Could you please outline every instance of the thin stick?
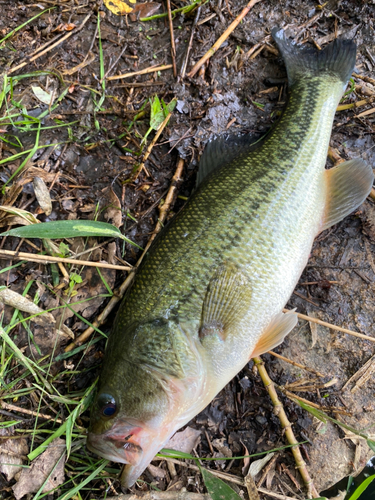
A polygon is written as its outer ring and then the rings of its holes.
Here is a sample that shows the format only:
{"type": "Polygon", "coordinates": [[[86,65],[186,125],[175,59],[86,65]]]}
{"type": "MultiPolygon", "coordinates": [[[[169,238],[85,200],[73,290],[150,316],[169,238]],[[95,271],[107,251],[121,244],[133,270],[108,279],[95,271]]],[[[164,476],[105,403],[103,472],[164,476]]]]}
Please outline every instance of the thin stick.
{"type": "Polygon", "coordinates": [[[194,76],[199,70],[203,65],[206,62],[212,57],[237,26],[247,14],[251,9],[255,5],[262,0],[251,0],[243,10],[240,15],[236,18],[219,38],[215,43],[206,53],[194,66],[188,74],[190,78],[194,76]]]}
{"type": "Polygon", "coordinates": [[[135,72],[127,73],[119,75],[115,75],[107,78],[108,81],[121,79],[128,78],[139,75],[147,74],[159,71],[162,71],[167,70],[172,68],[171,64],[167,65],[157,65],[146,68],[135,72]]]}
{"type": "Polygon", "coordinates": [[[273,351],[268,351],[268,353],[284,361],[293,365],[294,366],[304,369],[304,370],[319,376],[320,377],[324,377],[324,375],[317,371],[313,369],[307,367],[301,364],[291,360],[281,355],[276,353],[273,351]]]}
{"type": "MultiPolygon", "coordinates": [[[[242,486],[245,486],[244,481],[240,478],[231,474],[225,473],[210,469],[209,472],[214,475],[229,482],[242,486]]],[[[272,492],[264,488],[258,487],[258,492],[267,494],[276,498],[280,500],[297,500],[294,498],[272,492]]],[[[190,464],[171,458],[164,458],[167,462],[171,462],[178,465],[192,470],[199,471],[199,468],[195,465],[190,464]]],[[[140,498],[134,499],[131,497],[128,498],[119,496],[118,498],[121,500],[137,500],[140,498]]],[[[180,497],[176,496],[179,493],[174,492],[175,496],[172,500],[180,500],[180,497]]],[[[111,500],[115,500],[113,496],[111,500]]],[[[157,459],[158,457],[154,458],[157,459]]],[[[107,499],[110,500],[110,498],[107,499]]]]}
{"type": "Polygon", "coordinates": [[[168,113],[168,114],[163,121],[160,126],[155,135],[153,139],[148,146],[141,163],[134,174],[132,178],[132,181],[136,180],[143,169],[145,169],[145,163],[150,155],[154,146],[156,143],[167,124],[171,116],[171,113],[168,113]]]}
{"type": "Polygon", "coordinates": [[[274,406],[274,412],[278,417],[279,419],[288,441],[292,446],[291,450],[294,456],[296,464],[296,468],[298,468],[307,490],[307,494],[308,498],[314,498],[319,496],[317,491],[308,472],[305,461],[303,459],[296,439],[293,432],[291,424],[288,419],[283,407],[277,395],[275,387],[266,370],[263,360],[259,357],[254,357],[253,360],[257,367],[263,383],[267,390],[274,406]]]}
{"type": "Polygon", "coordinates": [[[63,423],[63,420],[54,417],[49,415],[43,414],[37,411],[34,411],[30,410],[10,404],[6,403],[3,400],[0,404],[2,408],[7,410],[20,412],[29,415],[36,417],[39,417],[46,420],[52,420],[55,422],[59,423],[63,423]]]}
{"type": "Polygon", "coordinates": [[[171,11],[171,7],[170,0],[167,0],[167,5],[168,19],[170,32],[171,44],[171,53],[173,70],[173,74],[175,78],[177,77],[176,56],[176,51],[174,37],[173,28],[173,24],[171,11]]]}
{"type": "MultiPolygon", "coordinates": [[[[160,214],[159,219],[154,231],[136,265],[119,288],[115,292],[106,307],[93,323],[94,327],[99,327],[105,320],[117,304],[122,298],[125,292],[135,278],[135,272],[140,265],[153,240],[161,229],[164,221],[167,215],[167,210],[170,206],[175,192],[177,182],[180,181],[182,171],[184,164],[184,160],[180,159],[178,162],[176,170],[172,180],[170,188],[166,197],[166,200],[163,206],[160,210],[160,214]]],[[[66,347],[65,351],[68,352],[77,346],[82,344],[91,336],[94,331],[92,327],[88,327],[79,337],[66,347]]]]}
{"type": "MultiPolygon", "coordinates": [[[[298,313],[294,313],[297,314],[298,318],[301,319],[321,325],[334,330],[349,334],[350,335],[366,340],[373,342],[375,342],[375,338],[359,333],[355,332],[351,330],[340,327],[337,326],[309,316],[298,313]]],[[[282,310],[285,312],[290,312],[290,310],[286,309],[282,310]]]]}
{"type": "Polygon", "coordinates": [[[197,9],[193,24],[191,30],[189,41],[180,70],[180,75],[183,79],[184,78],[186,71],[187,66],[190,52],[192,47],[193,40],[197,24],[198,23],[201,11],[201,7],[200,5],[197,9]]]}
{"type": "Polygon", "coordinates": [[[373,102],[374,98],[372,97],[368,98],[370,99],[366,99],[362,100],[347,104],[339,105],[336,109],[336,111],[341,111],[350,109],[354,109],[360,107],[369,103],[373,102]]]}
{"type": "MultiPolygon", "coordinates": [[[[103,79],[106,79],[108,75],[117,64],[120,59],[127,48],[127,45],[125,44],[122,50],[119,55],[116,59],[110,66],[108,70],[105,74],[103,79]]],[[[103,81],[100,81],[100,85],[102,82],[103,81]]]]}
{"type": "Polygon", "coordinates": [[[33,262],[40,262],[45,264],[50,263],[66,263],[87,266],[96,267],[126,271],[132,271],[132,266],[126,266],[114,265],[101,262],[96,262],[79,260],[70,258],[64,258],[46,255],[41,255],[23,252],[12,251],[0,249],[0,257],[9,257],[21,260],[25,260],[33,262]]]}
{"type": "Polygon", "coordinates": [[[27,65],[28,64],[34,61],[54,48],[71,36],[82,30],[86,23],[89,19],[91,17],[92,13],[90,13],[85,17],[83,21],[77,28],[77,29],[71,31],[64,36],[53,44],[48,47],[44,50],[38,53],[27,61],[24,62],[13,68],[12,68],[8,71],[8,75],[11,74],[27,65]]]}

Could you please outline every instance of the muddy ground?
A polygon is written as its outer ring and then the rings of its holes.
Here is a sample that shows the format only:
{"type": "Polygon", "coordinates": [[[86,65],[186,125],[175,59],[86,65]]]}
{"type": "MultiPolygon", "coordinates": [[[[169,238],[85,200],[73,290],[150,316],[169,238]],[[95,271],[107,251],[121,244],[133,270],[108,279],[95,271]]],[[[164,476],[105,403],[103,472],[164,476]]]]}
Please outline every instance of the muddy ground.
{"type": "MultiPolygon", "coordinates": [[[[114,223],[129,238],[144,248],[155,226],[179,158],[186,162],[169,217],[181,208],[193,189],[200,154],[208,138],[223,133],[265,133],[281,112],[287,96],[285,69],[269,36],[273,26],[286,26],[288,35],[300,42],[322,47],[337,36],[353,38],[359,47],[352,89],[342,104],[365,103],[337,113],[330,144],[343,159],[362,157],[375,166],[374,113],[357,116],[371,108],[375,93],[374,1],[330,1],[320,7],[315,1],[259,1],[202,70],[193,77],[179,76],[196,13],[175,15],[173,22],[176,56],[177,78],[171,68],[109,81],[108,77],[172,63],[170,33],[166,18],[145,22],[115,15],[99,2],[71,1],[5,1],[1,4],[0,37],[4,37],[45,8],[51,8],[1,43],[0,60],[3,76],[14,77],[14,87],[6,94],[1,117],[13,108],[13,121],[2,126],[2,159],[42,144],[21,171],[11,179],[25,157],[0,164],[0,182],[5,186],[0,203],[35,214],[40,221],[95,218],[114,223]],[[150,99],[157,95],[168,103],[175,97],[178,104],[138,177],[134,178],[142,157],[137,154],[150,123],[150,99]],[[46,216],[36,198],[32,182],[34,177],[42,177],[50,191],[53,211],[46,216]],[[62,97],[53,109],[39,100],[32,86],[62,97]],[[37,117],[42,114],[40,136],[22,122],[26,116],[37,117]],[[98,12],[106,84],[104,93],[100,75],[100,48],[97,24],[98,12]],[[35,50],[56,38],[56,46],[47,45],[44,54],[35,50]]],[[[70,328],[59,335],[45,325],[31,324],[34,340],[30,342],[30,332],[19,324],[10,334],[17,346],[31,360],[52,359],[48,377],[58,389],[59,398],[46,398],[31,376],[23,377],[23,365],[12,359],[2,371],[0,421],[18,420],[17,425],[1,432],[16,439],[4,441],[23,464],[30,464],[24,457],[60,425],[53,418],[65,419],[74,408],[66,400],[81,397],[98,375],[105,343],[96,332],[86,349],[66,359],[57,358],[71,341],[70,332],[77,338],[87,327],[84,320],[94,321],[108,301],[107,289],[94,267],[72,268],[81,278],[69,300],[75,307],[51,312],[57,321],[70,328]],[[31,443],[30,429],[42,430],[31,443]],[[49,417],[35,421],[37,411],[49,417]],[[12,446],[22,438],[23,449],[12,446]],[[74,304],[94,296],[96,300],[74,304]]],[[[375,362],[369,362],[367,376],[344,385],[375,353],[375,343],[302,320],[276,352],[322,374],[323,378],[266,353],[263,357],[272,380],[354,428],[374,435],[375,412],[373,371],[375,362]]],[[[317,238],[308,264],[287,307],[322,320],[374,338],[375,202],[369,198],[356,212],[317,238]]],[[[195,449],[200,457],[233,456],[264,451],[287,444],[268,394],[251,362],[190,425],[203,432],[195,449]]],[[[280,396],[298,441],[307,441],[301,449],[318,492],[323,491],[346,475],[356,473],[372,454],[365,441],[330,423],[324,425],[280,392],[280,396]]],[[[32,279],[27,297],[33,299],[38,291],[40,308],[54,308],[69,296],[69,278],[53,282],[51,267],[27,261],[0,274],[0,283],[21,294],[32,279]]],[[[246,1],[217,0],[202,5],[187,64],[187,73],[246,6],[246,1]]],[[[274,493],[305,499],[304,488],[290,451],[280,451],[261,485],[274,493]]],[[[175,476],[164,462],[155,462],[159,469],[147,470],[142,478],[162,490],[202,492],[206,491],[198,473],[176,465],[175,476]]],[[[79,416],[71,455],[60,474],[78,484],[83,476],[74,479],[77,467],[97,459],[83,447],[89,411],[79,416]]],[[[79,258],[125,265],[136,263],[141,251],[133,246],[115,241],[79,258]]],[[[115,475],[119,464],[110,464],[111,480],[97,478],[81,491],[82,498],[98,498],[109,488],[108,495],[122,491],[115,475]]],[[[42,247],[41,240],[25,241],[10,236],[1,240],[1,249],[34,253],[42,247]]],[[[1,498],[13,498],[20,470],[2,470],[0,489],[1,498]]],[[[226,462],[210,462],[210,467],[243,478],[243,459],[226,462]]],[[[113,290],[126,279],[123,271],[101,270],[109,289],[113,290]]],[[[89,242],[79,239],[68,241],[71,252],[79,253],[104,241],[92,238],[89,242]]],[[[3,231],[19,221],[7,212],[0,212],[3,231]]],[[[3,305],[3,326],[10,323],[14,309],[3,305]]],[[[53,499],[74,487],[71,483],[48,495],[53,499]]],[[[2,256],[0,262],[1,270],[19,262],[2,256]]],[[[114,318],[113,312],[101,329],[108,333],[114,318]]],[[[150,488],[143,482],[131,488],[137,492],[150,488]]],[[[183,7],[187,2],[175,1],[171,9],[183,7]]],[[[234,486],[247,499],[245,487],[234,486]]],[[[155,136],[152,130],[146,144],[155,136]]]]}

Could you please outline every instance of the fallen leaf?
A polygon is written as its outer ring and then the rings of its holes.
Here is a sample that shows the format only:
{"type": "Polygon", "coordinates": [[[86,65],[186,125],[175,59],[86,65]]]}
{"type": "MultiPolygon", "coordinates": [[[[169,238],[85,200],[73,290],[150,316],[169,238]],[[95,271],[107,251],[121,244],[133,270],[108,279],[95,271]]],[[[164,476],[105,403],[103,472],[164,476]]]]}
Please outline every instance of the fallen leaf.
{"type": "Polygon", "coordinates": [[[75,24],[71,23],[61,23],[58,27],[53,30],[53,32],[57,31],[60,32],[69,31],[73,30],[76,26],[75,24]]]}
{"type": "Polygon", "coordinates": [[[31,301],[22,295],[7,288],[2,288],[4,289],[0,289],[0,302],[20,310],[30,315],[39,314],[39,316],[31,317],[31,321],[41,325],[47,325],[54,324],[56,321],[52,314],[48,312],[46,312],[31,301]]]}
{"type": "MultiPolygon", "coordinates": [[[[4,474],[9,482],[22,468],[21,466],[26,458],[26,456],[29,452],[27,441],[24,437],[20,439],[12,439],[0,440],[0,472],[4,474]]],[[[7,429],[0,429],[0,436],[13,436],[12,427],[7,429]]]]}
{"type": "Polygon", "coordinates": [[[132,12],[133,10],[133,6],[129,5],[129,2],[135,5],[136,1],[137,0],[129,0],[126,3],[125,0],[104,0],[104,3],[107,8],[114,14],[120,16],[128,14],[132,12]]]}
{"type": "Polygon", "coordinates": [[[23,469],[20,475],[18,482],[12,487],[15,497],[18,500],[27,494],[37,492],[44,482],[47,481],[41,493],[48,492],[63,483],[65,479],[64,468],[66,453],[66,445],[64,440],[59,438],[54,440],[40,456],[32,462],[31,468],[23,469]]]}
{"type": "Polygon", "coordinates": [[[41,87],[37,86],[32,86],[32,89],[34,94],[37,98],[38,100],[47,105],[49,105],[53,104],[54,98],[54,92],[51,94],[42,89],[41,87]]]}
{"type": "Polygon", "coordinates": [[[52,203],[49,191],[44,181],[39,177],[34,177],[33,182],[33,186],[35,195],[42,211],[48,216],[52,213],[52,203]]]}
{"type": "Polygon", "coordinates": [[[122,217],[121,204],[119,199],[111,187],[107,187],[109,188],[104,188],[103,193],[105,197],[104,200],[101,200],[101,205],[104,204],[104,217],[105,221],[113,225],[118,228],[123,225],[122,217]]]}
{"type": "Polygon", "coordinates": [[[269,453],[262,458],[255,461],[251,463],[248,474],[254,478],[272,458],[274,455],[273,451],[272,453],[269,453]]]}
{"type": "Polygon", "coordinates": [[[199,431],[190,427],[188,427],[182,431],[176,433],[168,442],[164,447],[168,449],[172,449],[178,451],[186,453],[190,453],[197,445],[199,443],[201,431],[199,431]]]}
{"type": "Polygon", "coordinates": [[[153,15],[160,7],[161,5],[160,3],[152,2],[147,2],[145,3],[141,3],[136,5],[133,10],[129,17],[130,17],[131,21],[136,21],[140,18],[148,17],[153,15]]]}

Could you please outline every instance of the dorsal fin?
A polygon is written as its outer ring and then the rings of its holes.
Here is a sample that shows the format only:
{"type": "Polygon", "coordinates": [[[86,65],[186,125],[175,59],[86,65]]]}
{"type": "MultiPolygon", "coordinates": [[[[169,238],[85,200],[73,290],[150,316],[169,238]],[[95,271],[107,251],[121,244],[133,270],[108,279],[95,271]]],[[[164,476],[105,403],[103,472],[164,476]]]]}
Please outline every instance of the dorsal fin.
{"type": "Polygon", "coordinates": [[[360,159],[354,159],[342,163],[337,166],[325,171],[327,187],[327,199],[324,217],[321,229],[322,231],[341,221],[345,217],[355,210],[358,206],[362,204],[370,192],[373,184],[374,176],[372,169],[367,163],[360,159]]]}
{"type": "Polygon", "coordinates": [[[217,137],[209,140],[206,145],[200,160],[199,169],[197,174],[196,187],[212,172],[229,163],[237,157],[257,149],[263,141],[263,136],[259,134],[247,134],[243,135],[230,135],[217,137]]]}

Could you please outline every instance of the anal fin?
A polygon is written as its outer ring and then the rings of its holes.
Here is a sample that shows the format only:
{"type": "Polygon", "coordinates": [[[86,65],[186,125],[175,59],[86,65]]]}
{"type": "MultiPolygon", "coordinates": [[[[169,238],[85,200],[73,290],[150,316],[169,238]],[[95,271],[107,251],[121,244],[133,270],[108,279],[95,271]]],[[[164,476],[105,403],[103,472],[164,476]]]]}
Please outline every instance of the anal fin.
{"type": "Polygon", "coordinates": [[[273,319],[258,341],[250,357],[258,356],[274,348],[283,342],[286,336],[296,325],[298,321],[297,315],[293,312],[284,313],[280,312],[273,319]]]}
{"type": "Polygon", "coordinates": [[[372,168],[361,159],[354,159],[342,163],[337,166],[325,171],[327,187],[327,198],[326,207],[321,229],[322,231],[339,222],[362,204],[370,192],[373,184],[374,176],[372,168]]]}

